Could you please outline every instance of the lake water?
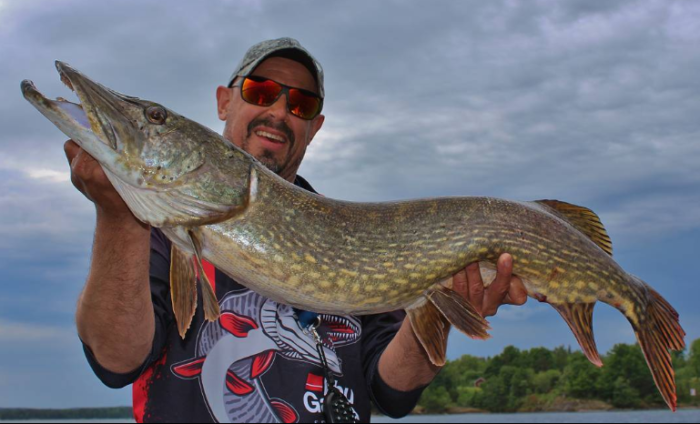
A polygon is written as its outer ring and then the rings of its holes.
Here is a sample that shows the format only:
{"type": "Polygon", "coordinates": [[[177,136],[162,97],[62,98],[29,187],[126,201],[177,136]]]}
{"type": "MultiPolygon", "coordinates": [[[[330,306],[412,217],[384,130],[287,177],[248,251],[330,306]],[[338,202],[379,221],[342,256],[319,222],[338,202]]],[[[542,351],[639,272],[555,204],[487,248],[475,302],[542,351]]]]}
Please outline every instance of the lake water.
{"type": "MultiPolygon", "coordinates": [[[[474,414],[427,416],[412,416],[399,420],[394,420],[384,417],[372,419],[376,423],[700,423],[700,410],[684,410],[674,413],[666,411],[602,412],[578,413],[539,413],[517,414],[474,414]]],[[[100,423],[133,423],[133,420],[110,420],[88,421],[60,420],[56,421],[31,421],[39,423],[70,423],[74,422],[83,423],[91,422],[100,423]]],[[[4,424],[17,421],[0,421],[4,424]]]]}
{"type": "Polygon", "coordinates": [[[700,410],[685,410],[673,413],[667,411],[648,411],[614,412],[566,413],[539,413],[517,414],[475,414],[428,416],[410,416],[400,420],[392,420],[388,418],[376,418],[372,422],[381,423],[401,422],[406,423],[420,423],[424,422],[433,423],[700,423],[700,410]]]}

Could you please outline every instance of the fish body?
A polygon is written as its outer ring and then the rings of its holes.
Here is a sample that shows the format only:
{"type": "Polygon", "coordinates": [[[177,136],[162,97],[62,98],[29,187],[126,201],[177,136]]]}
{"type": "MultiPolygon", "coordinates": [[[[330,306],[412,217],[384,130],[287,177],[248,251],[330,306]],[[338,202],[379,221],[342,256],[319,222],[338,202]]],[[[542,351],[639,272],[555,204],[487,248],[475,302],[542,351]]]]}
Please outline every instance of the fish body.
{"type": "Polygon", "coordinates": [[[196,281],[201,283],[206,318],[219,319],[219,306],[200,263],[204,258],[245,286],[277,302],[320,313],[363,315],[405,309],[415,332],[431,360],[438,365],[445,363],[446,334],[451,324],[473,338],[487,339],[488,324],[466,300],[452,291],[446,281],[469,263],[478,262],[486,269],[492,268],[502,253],[510,253],[514,260],[514,273],[522,278],[530,296],[555,307],[567,322],[591,362],[602,367],[593,336],[592,312],[598,300],[617,308],[632,324],[655,380],[669,407],[676,408],[675,382],[669,350],[681,350],[686,346],[676,311],[646,283],[624,271],[612,258],[612,244],[598,216],[588,209],[558,201],[519,202],[483,197],[460,197],[377,203],[356,203],[325,198],[296,187],[265,168],[260,162],[216,133],[153,102],[125,96],[96,83],[60,61],[56,66],[67,85],[76,91],[83,105],[44,98],[29,81],[22,82],[23,95],[60,129],[100,162],[107,176],[138,219],[161,229],[174,245],[171,260],[171,286],[174,312],[183,338],[196,308],[196,281]]]}

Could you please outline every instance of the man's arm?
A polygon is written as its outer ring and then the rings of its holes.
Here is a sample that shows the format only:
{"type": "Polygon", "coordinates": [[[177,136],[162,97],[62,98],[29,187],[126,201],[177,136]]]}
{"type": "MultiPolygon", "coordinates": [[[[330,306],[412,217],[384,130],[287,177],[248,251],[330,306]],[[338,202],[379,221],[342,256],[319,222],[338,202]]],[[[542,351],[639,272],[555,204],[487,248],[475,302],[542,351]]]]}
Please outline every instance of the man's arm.
{"type": "MultiPolygon", "coordinates": [[[[386,384],[396,390],[404,392],[409,392],[429,384],[439,372],[440,368],[432,364],[415,334],[407,317],[397,334],[381,356],[378,366],[379,375],[386,384]]],[[[496,279],[488,288],[484,288],[480,273],[478,264],[472,264],[453,277],[453,289],[470,301],[483,316],[490,316],[495,315],[499,307],[503,304],[523,305],[527,300],[527,293],[520,279],[512,276],[512,256],[505,254],[498,261],[498,273],[496,279]]]]}
{"type": "Polygon", "coordinates": [[[111,372],[123,374],[131,372],[140,367],[151,351],[155,329],[154,309],[151,300],[149,278],[150,229],[135,218],[106,177],[100,165],[72,141],[65,143],[65,150],[71,169],[72,182],[87,198],[95,203],[97,217],[90,271],[83,291],[78,302],[76,320],[79,336],[90,349],[98,363],[111,372]]]}

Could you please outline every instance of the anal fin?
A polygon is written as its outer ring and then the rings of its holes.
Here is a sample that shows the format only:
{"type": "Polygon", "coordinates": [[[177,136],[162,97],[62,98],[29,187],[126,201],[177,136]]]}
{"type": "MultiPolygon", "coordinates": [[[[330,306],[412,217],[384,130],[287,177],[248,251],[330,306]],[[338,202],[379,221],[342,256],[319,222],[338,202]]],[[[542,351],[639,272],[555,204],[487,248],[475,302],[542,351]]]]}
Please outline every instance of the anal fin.
{"type": "Polygon", "coordinates": [[[561,315],[570,327],[576,338],[583,352],[591,363],[599,367],[603,367],[603,363],[598,352],[594,336],[592,324],[593,312],[595,303],[584,303],[568,304],[551,304],[561,315]]]}
{"type": "Polygon", "coordinates": [[[490,328],[489,324],[477,311],[469,302],[453,290],[441,285],[436,285],[434,289],[426,295],[428,299],[445,317],[456,328],[471,338],[485,340],[491,337],[487,332],[490,328]]]}
{"type": "Polygon", "coordinates": [[[445,317],[431,302],[426,299],[421,306],[409,308],[406,311],[415,334],[433,364],[437,366],[444,366],[446,359],[447,338],[450,328],[450,323],[445,317]]]}

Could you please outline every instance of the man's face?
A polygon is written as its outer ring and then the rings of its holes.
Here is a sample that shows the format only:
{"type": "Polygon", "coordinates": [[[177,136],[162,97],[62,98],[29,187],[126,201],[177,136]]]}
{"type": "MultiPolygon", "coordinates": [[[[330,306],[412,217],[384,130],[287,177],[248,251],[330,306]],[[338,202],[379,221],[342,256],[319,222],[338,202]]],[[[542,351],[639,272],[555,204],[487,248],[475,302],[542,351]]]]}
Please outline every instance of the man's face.
{"type": "MultiPolygon", "coordinates": [[[[293,115],[287,110],[287,94],[282,94],[274,105],[266,107],[249,104],[241,98],[240,87],[228,88],[221,86],[217,90],[218,112],[220,119],[226,121],[223,136],[236,145],[254,156],[270,169],[289,181],[293,181],[308,146],[323,123],[325,117],[321,115],[309,121],[293,115]]],[[[252,75],[271,79],[285,85],[318,93],[313,76],[305,66],[293,60],[279,57],[272,57],[260,63],[252,75]]]]}

